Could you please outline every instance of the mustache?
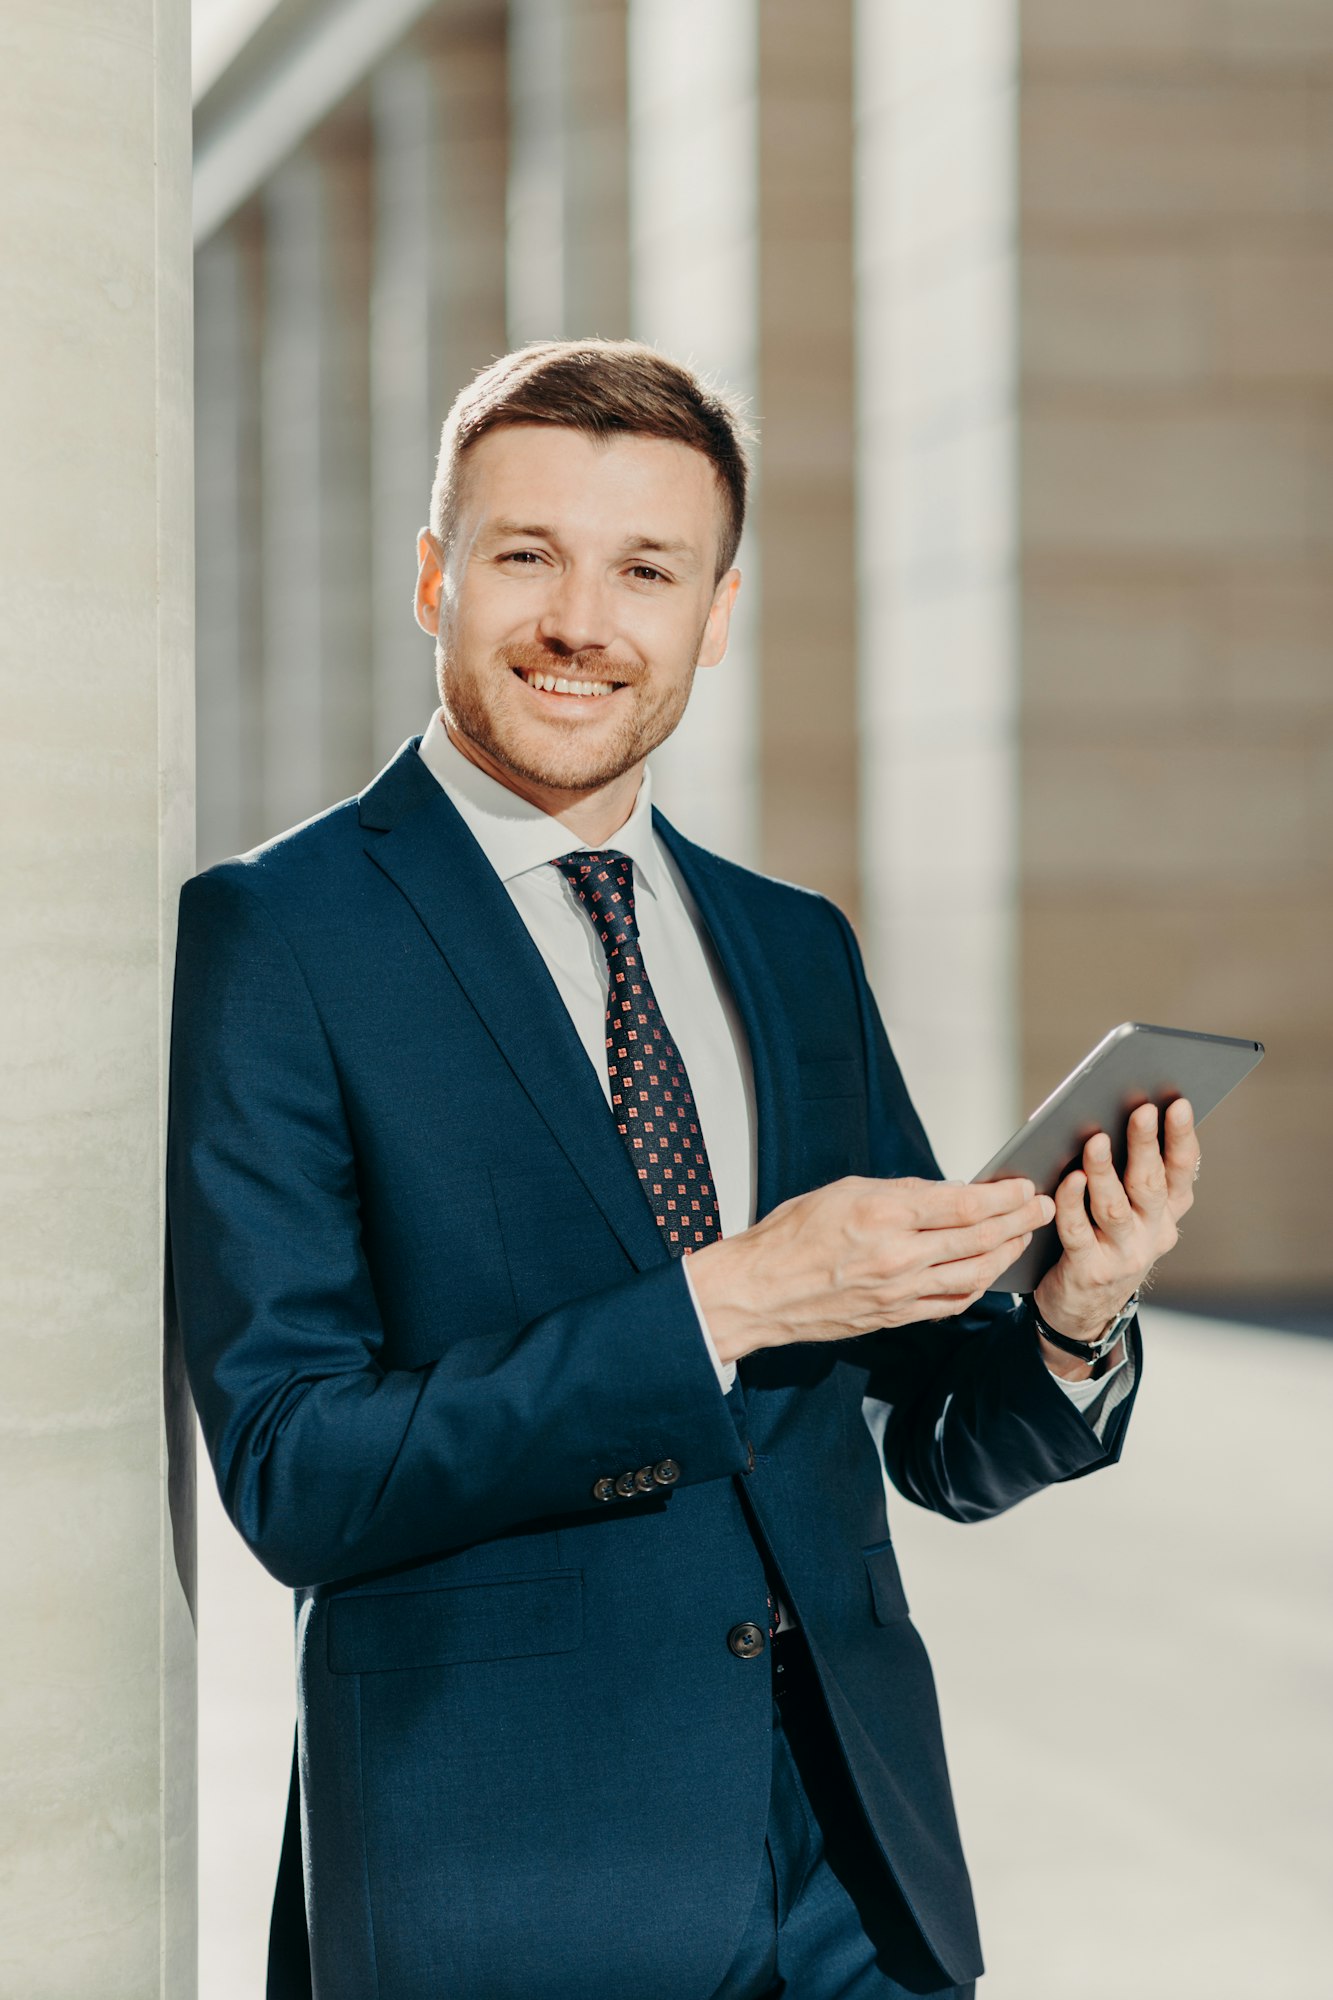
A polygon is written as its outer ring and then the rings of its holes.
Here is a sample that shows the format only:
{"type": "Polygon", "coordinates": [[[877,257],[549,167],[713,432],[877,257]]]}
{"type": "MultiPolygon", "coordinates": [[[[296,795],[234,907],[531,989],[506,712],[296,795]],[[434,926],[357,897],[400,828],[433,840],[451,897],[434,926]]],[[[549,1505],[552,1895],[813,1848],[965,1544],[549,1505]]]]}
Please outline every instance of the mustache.
{"type": "Polygon", "coordinates": [[[555,654],[548,648],[532,642],[512,642],[499,648],[499,658],[508,668],[521,672],[555,673],[564,678],[613,681],[620,685],[628,684],[632,677],[623,663],[613,660],[603,648],[584,648],[572,653],[555,654]]]}

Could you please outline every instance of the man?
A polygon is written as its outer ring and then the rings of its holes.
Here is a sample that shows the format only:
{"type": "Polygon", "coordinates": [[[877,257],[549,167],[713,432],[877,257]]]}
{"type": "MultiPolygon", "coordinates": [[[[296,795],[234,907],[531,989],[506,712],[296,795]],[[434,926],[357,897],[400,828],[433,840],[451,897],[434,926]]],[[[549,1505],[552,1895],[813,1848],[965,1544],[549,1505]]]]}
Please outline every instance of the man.
{"type": "Polygon", "coordinates": [[[499,360],[461,394],[446,422],[415,602],[436,643],[440,708],[361,795],[184,885],[173,1026],[168,1192],[173,1283],[191,1381],[225,1505],[259,1559],[296,1592],[298,1753],[273,1925],[269,1994],[337,2000],[579,2000],[626,1991],[678,2000],[970,1993],[981,1963],[927,1659],[910,1619],[887,1529],[883,1472],[911,1499],[968,1522],[1118,1457],[1142,1358],[1131,1298],[1189,1204],[1197,1152],[1188,1105],[1135,1114],[1124,1186],[1095,1139],[1053,1203],[1026,1184],[944,1185],[897,1070],[849,922],[826,898],[706,853],[650,806],[648,757],[684,713],[695,671],[723,660],[746,490],[741,429],[725,401],[645,347],[594,342],[538,345],[499,360]],[[1064,1252],[1031,1304],[988,1290],[1054,1207],[1064,1252]]]}

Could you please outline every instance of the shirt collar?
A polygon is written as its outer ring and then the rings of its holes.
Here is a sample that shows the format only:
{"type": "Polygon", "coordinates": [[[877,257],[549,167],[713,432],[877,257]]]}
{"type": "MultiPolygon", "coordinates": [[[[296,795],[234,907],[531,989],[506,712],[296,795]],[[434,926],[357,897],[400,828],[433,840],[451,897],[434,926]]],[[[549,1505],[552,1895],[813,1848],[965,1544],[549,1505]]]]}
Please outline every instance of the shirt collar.
{"type": "MultiPolygon", "coordinates": [[[[422,737],[417,753],[459,811],[499,877],[506,882],[549,863],[559,855],[594,844],[577,836],[569,826],[525,799],[473,763],[453,742],[437,707],[422,737]]],[[[625,823],[600,846],[626,853],[634,863],[635,885],[645,885],[655,897],[661,895],[663,862],[651,818],[651,771],[645,762],[635,803],[625,823]]]]}

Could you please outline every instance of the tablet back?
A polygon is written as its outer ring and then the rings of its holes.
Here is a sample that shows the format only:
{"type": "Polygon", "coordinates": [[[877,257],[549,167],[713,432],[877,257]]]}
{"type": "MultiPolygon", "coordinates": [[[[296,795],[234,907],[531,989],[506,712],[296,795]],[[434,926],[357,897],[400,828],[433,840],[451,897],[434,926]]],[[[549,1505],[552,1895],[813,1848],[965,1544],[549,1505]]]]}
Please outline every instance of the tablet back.
{"type": "MultiPolygon", "coordinates": [[[[1140,1104],[1151,1101],[1162,1108],[1182,1095],[1191,1101],[1197,1126],[1262,1058],[1265,1049],[1260,1042],[1137,1023],[1124,1023],[1111,1031],[1032,1114],[1025,1124],[975,1177],[977,1183],[1026,1176],[1040,1192],[1052,1194],[1067,1171],[1080,1164],[1084,1143],[1098,1130],[1109,1134],[1116,1173],[1123,1174],[1126,1162],[1128,1115],[1140,1104]]],[[[1054,1223],[1036,1232],[1026,1251],[995,1283],[994,1289],[1029,1293],[1062,1252],[1054,1223]]]]}

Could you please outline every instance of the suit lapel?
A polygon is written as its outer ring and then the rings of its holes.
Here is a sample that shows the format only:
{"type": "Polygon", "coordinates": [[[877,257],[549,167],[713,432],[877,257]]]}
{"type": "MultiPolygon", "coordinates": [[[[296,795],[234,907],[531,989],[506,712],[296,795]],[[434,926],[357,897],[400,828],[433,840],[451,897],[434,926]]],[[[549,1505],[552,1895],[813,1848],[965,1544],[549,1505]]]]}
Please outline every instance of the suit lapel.
{"type": "MultiPolygon", "coordinates": [[[[358,800],[367,854],[408,900],[513,1071],[636,1266],[646,1270],[670,1257],[593,1070],[548,969],[504,886],[447,794],[416,755],[416,737],[409,739],[358,800]]],[[[731,986],[750,1043],[757,1116],[757,1216],[779,1203],[795,1161],[796,1060],[789,1027],[770,999],[771,974],[727,865],[684,837],[654,808],[654,823],[693,895],[731,986]]]]}
{"type": "Polygon", "coordinates": [[[645,1270],[669,1257],[588,1058],[543,959],[501,881],[447,794],[416,756],[414,737],[360,799],[367,854],[406,897],[508,1063],[636,1266],[645,1270]]]}

